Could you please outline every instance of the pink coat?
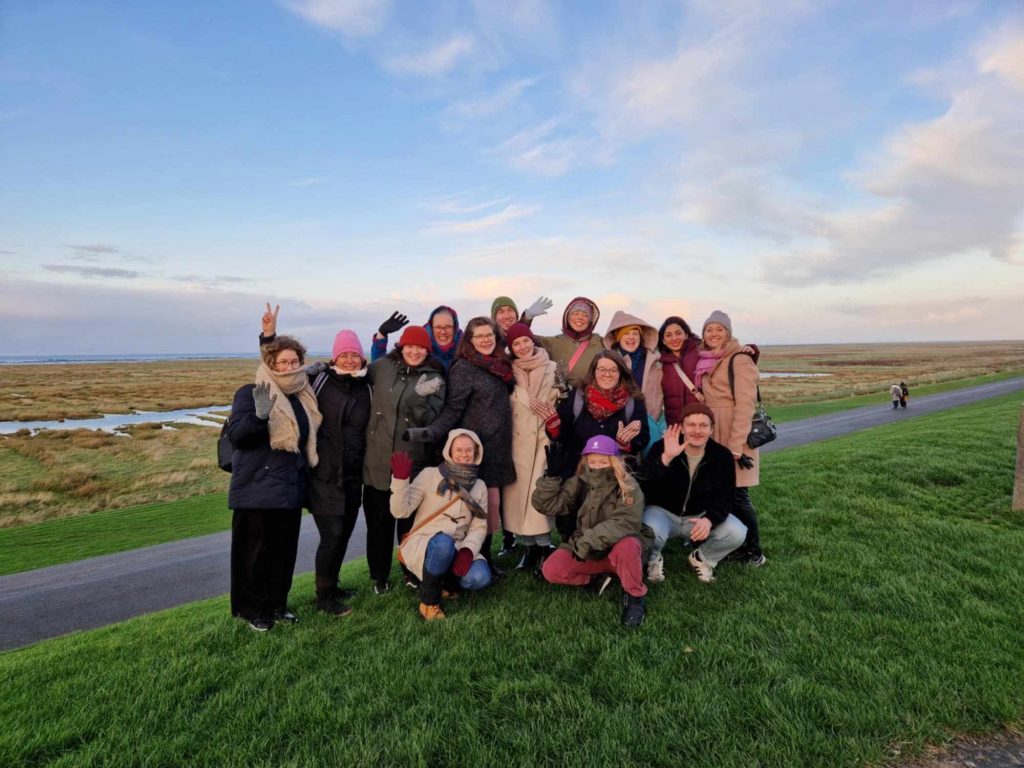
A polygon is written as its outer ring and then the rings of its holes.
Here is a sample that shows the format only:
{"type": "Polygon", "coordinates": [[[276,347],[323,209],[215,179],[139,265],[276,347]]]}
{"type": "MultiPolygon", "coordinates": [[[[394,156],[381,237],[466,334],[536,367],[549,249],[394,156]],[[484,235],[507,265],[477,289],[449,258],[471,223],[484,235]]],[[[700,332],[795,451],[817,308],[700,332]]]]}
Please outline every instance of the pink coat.
{"type": "Polygon", "coordinates": [[[706,404],[715,413],[714,439],[731,450],[735,454],[745,454],[753,459],[754,467],[744,471],[737,463],[736,487],[751,487],[759,484],[759,452],[746,444],[755,408],[759,373],[756,365],[750,356],[739,352],[741,345],[736,339],[730,339],[725,346],[723,355],[709,373],[704,375],[700,386],[706,404]],[[735,357],[733,365],[735,381],[735,402],[730,391],[728,372],[729,360],[735,357]]]}

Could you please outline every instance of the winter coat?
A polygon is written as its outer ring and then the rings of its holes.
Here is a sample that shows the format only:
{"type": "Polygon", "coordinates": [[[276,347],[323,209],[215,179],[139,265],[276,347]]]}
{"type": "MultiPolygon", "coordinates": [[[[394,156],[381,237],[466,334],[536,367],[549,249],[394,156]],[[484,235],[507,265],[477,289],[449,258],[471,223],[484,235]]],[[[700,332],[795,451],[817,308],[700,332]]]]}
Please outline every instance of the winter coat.
{"type": "Polygon", "coordinates": [[[692,384],[695,383],[695,371],[699,356],[699,340],[694,335],[684,342],[681,358],[672,352],[661,352],[659,360],[661,367],[661,386],[664,399],[664,408],[667,425],[677,424],[681,422],[681,412],[684,406],[699,401],[679,376],[674,366],[678,363],[692,384]]]}
{"type": "Polygon", "coordinates": [[[596,304],[585,297],[578,297],[570,302],[563,313],[562,324],[563,333],[553,336],[535,336],[536,341],[547,351],[551,359],[557,364],[560,381],[565,381],[568,388],[580,386],[585,378],[595,355],[604,347],[603,339],[593,332],[601,315],[596,304]],[[587,301],[592,307],[592,323],[589,330],[589,335],[578,341],[567,335],[569,308],[578,301],[587,301]],[[568,367],[573,356],[582,343],[585,349],[570,372],[568,367]]]}
{"type": "Polygon", "coordinates": [[[416,472],[434,459],[434,447],[429,444],[403,441],[402,435],[406,429],[425,427],[434,421],[444,404],[446,385],[441,365],[429,358],[417,368],[410,368],[396,352],[369,364],[372,393],[371,411],[366,434],[366,454],[363,470],[363,480],[365,484],[382,491],[389,490],[391,481],[390,462],[392,453],[402,450],[410,454],[416,472]]]}
{"type": "MultiPolygon", "coordinates": [[[[361,483],[366,449],[366,431],[371,409],[371,393],[367,375],[360,377],[339,373],[330,367],[316,398],[323,420],[317,434],[318,466],[309,470],[309,508],[313,514],[342,514],[344,506],[343,480],[361,483]]],[[[310,376],[312,384],[319,376],[310,376]]]]}
{"type": "Polygon", "coordinates": [[[446,401],[439,415],[429,427],[429,441],[441,443],[453,428],[459,427],[473,431],[481,440],[485,449],[485,456],[480,468],[480,477],[488,487],[500,487],[515,481],[516,475],[512,459],[512,438],[511,411],[509,397],[511,384],[507,384],[495,375],[466,359],[459,359],[452,365],[449,375],[446,401]]]}
{"type": "MultiPolygon", "coordinates": [[[[543,475],[546,465],[545,447],[550,443],[542,420],[530,408],[530,396],[525,387],[516,386],[510,398],[512,423],[512,457],[515,470],[516,480],[502,489],[502,514],[505,529],[519,535],[534,536],[549,532],[551,525],[550,519],[536,511],[531,502],[531,495],[538,479],[543,475]]],[[[553,405],[558,395],[555,379],[556,363],[549,361],[545,368],[545,374],[539,399],[553,405]]]]}
{"type": "MultiPolygon", "coordinates": [[[[440,496],[437,490],[443,478],[438,467],[427,467],[417,474],[414,480],[391,478],[390,512],[395,518],[404,519],[415,513],[413,528],[409,536],[399,547],[406,566],[422,579],[427,544],[436,533],[444,533],[454,538],[457,548],[469,548],[475,560],[482,559],[481,550],[487,531],[487,519],[473,517],[467,505],[461,499],[418,530],[417,526],[451,501],[456,495],[449,491],[440,496]]],[[[483,481],[478,478],[470,491],[470,495],[486,512],[487,508],[487,489],[483,481]]],[[[467,430],[454,430],[450,434],[443,453],[446,460],[450,460],[450,447],[453,440],[461,434],[469,435],[480,446],[478,436],[467,430]]],[[[481,445],[482,456],[486,456],[486,452],[481,445]]]]}
{"type": "Polygon", "coordinates": [[[624,500],[612,469],[594,470],[585,467],[580,475],[575,475],[565,480],[547,476],[540,478],[533,494],[533,503],[536,509],[546,515],[576,515],[576,529],[568,541],[562,543],[561,548],[569,550],[580,559],[604,559],[615,544],[629,536],[636,536],[647,549],[652,544],[653,535],[650,529],[642,523],[644,497],[640,487],[633,490],[631,503],[624,500]]]}
{"type": "Polygon", "coordinates": [[[903,392],[901,386],[898,384],[893,384],[890,389],[890,393],[892,400],[897,401],[903,398],[903,392]]]}
{"type": "Polygon", "coordinates": [[[234,448],[232,455],[232,470],[228,496],[228,507],[233,510],[244,509],[270,509],[293,510],[306,506],[306,481],[307,459],[304,447],[309,437],[309,420],[296,394],[287,396],[299,426],[299,445],[304,448],[297,453],[271,449],[270,444],[269,422],[256,416],[254,397],[255,384],[246,384],[235,393],[227,428],[228,437],[234,448]]]}
{"type": "Polygon", "coordinates": [[[713,439],[728,448],[734,455],[745,454],[753,459],[754,465],[751,469],[742,469],[736,464],[736,487],[751,487],[759,484],[759,450],[748,447],[747,442],[756,405],[759,370],[750,355],[739,352],[741,345],[736,339],[730,339],[724,347],[724,354],[716,362],[715,367],[702,378],[701,389],[706,405],[715,413],[713,439]],[[730,358],[735,358],[733,365],[735,381],[735,402],[730,389],[728,371],[730,358]]]}
{"type": "Polygon", "coordinates": [[[731,512],[735,494],[735,462],[730,451],[713,440],[709,439],[691,482],[688,459],[685,452],[674,458],[667,467],[663,463],[664,439],[653,443],[645,461],[642,485],[647,504],[658,506],[678,516],[706,517],[714,527],[723,522],[731,512]]]}
{"type": "Polygon", "coordinates": [[[628,326],[639,326],[641,330],[641,346],[638,351],[643,356],[642,375],[638,383],[644,396],[644,403],[648,414],[655,420],[660,417],[664,408],[661,380],[662,374],[660,360],[660,354],[657,350],[658,330],[641,319],[620,310],[615,313],[603,338],[604,347],[617,352],[622,355],[628,366],[632,362],[631,358],[615,340],[615,331],[628,326]]]}
{"type": "Polygon", "coordinates": [[[631,408],[628,404],[604,420],[596,420],[586,407],[584,390],[576,389],[566,398],[562,400],[557,409],[560,421],[557,439],[566,447],[567,460],[563,478],[569,477],[574,471],[587,441],[597,435],[604,435],[616,439],[619,422],[626,424],[635,419],[642,425],[639,434],[630,442],[629,449],[624,451],[632,467],[637,469],[640,454],[647,445],[650,434],[649,424],[642,403],[630,398],[633,404],[631,408]],[[577,398],[579,398],[581,406],[577,417],[577,398]],[[628,409],[632,411],[627,419],[628,409]]]}

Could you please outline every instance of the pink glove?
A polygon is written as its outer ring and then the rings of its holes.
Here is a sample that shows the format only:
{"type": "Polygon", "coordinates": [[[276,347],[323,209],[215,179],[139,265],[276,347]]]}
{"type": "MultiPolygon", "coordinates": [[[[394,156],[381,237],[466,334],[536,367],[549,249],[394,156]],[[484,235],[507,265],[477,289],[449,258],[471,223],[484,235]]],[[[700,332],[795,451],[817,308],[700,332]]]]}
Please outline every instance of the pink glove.
{"type": "Polygon", "coordinates": [[[452,573],[460,578],[465,576],[468,572],[474,559],[474,555],[470,549],[463,547],[458,550],[452,562],[451,569],[452,573]]]}
{"type": "Polygon", "coordinates": [[[391,457],[391,473],[394,478],[399,479],[409,479],[412,472],[412,460],[408,453],[404,452],[395,452],[391,457]]]}

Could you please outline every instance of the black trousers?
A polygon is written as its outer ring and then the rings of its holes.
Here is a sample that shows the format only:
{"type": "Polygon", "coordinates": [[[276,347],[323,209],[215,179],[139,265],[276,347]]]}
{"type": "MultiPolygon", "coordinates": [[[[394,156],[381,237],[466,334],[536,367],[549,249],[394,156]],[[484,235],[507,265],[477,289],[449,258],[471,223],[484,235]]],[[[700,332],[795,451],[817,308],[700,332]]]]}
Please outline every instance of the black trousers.
{"type": "Polygon", "coordinates": [[[337,503],[338,508],[319,508],[313,512],[313,518],[319,532],[320,540],[315,556],[315,573],[317,590],[332,589],[337,585],[340,569],[344,559],[348,544],[355,526],[362,501],[362,484],[359,478],[343,480],[344,501],[337,503]]]}
{"type": "Polygon", "coordinates": [[[746,539],[740,549],[751,554],[761,554],[761,545],[759,535],[759,524],[756,510],[753,504],[747,487],[736,487],[732,512],[747,528],[746,539]]]}
{"type": "Polygon", "coordinates": [[[396,533],[399,541],[414,526],[414,516],[397,521],[390,513],[390,491],[382,491],[367,485],[363,492],[363,506],[367,529],[366,546],[367,552],[366,556],[371,581],[386,581],[390,576],[396,533]]]}
{"type": "Polygon", "coordinates": [[[231,610],[233,615],[248,619],[271,619],[276,610],[285,609],[295,567],[301,519],[301,509],[233,509],[231,555],[231,610]]]}

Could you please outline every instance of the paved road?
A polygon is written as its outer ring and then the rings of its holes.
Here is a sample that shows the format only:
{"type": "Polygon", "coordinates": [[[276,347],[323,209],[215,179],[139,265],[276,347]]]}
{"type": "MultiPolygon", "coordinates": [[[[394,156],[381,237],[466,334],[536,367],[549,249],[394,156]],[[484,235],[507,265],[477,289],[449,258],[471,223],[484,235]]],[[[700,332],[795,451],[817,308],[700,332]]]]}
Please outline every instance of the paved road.
{"type": "MultiPolygon", "coordinates": [[[[0,578],[0,651],[16,648],[73,631],[89,629],[190,602],[227,593],[229,586],[229,561],[230,531],[26,572],[0,578]]],[[[779,439],[761,450],[780,450],[885,424],[1024,389],[1024,377],[936,395],[912,398],[906,411],[892,411],[890,402],[779,425],[779,439]]],[[[303,517],[297,572],[311,571],[318,536],[310,516],[303,517]]],[[[360,522],[352,536],[345,561],[365,556],[365,529],[360,522]]],[[[356,585],[366,590],[369,584],[356,585]]]]}

